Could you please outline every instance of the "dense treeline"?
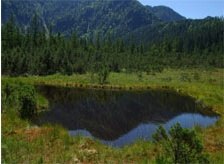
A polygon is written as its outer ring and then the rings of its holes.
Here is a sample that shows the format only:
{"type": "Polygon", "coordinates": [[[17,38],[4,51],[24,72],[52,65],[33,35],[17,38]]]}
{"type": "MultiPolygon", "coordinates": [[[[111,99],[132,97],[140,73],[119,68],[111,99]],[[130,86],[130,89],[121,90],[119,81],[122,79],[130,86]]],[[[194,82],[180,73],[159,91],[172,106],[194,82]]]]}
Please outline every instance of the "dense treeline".
{"type": "Polygon", "coordinates": [[[188,67],[197,66],[210,67],[224,67],[223,58],[223,20],[220,18],[212,18],[199,21],[185,21],[177,23],[171,23],[163,24],[164,33],[149,42],[139,43],[139,45],[133,37],[127,41],[120,39],[113,40],[110,35],[102,36],[98,33],[93,38],[83,37],[78,37],[74,31],[71,35],[71,37],[67,38],[60,34],[53,34],[50,29],[49,33],[46,33],[40,22],[42,20],[35,14],[28,28],[23,32],[15,24],[13,17],[2,27],[2,73],[9,75],[47,75],[56,73],[69,74],[75,73],[96,72],[102,75],[102,77],[107,75],[109,71],[127,71],[131,72],[136,71],[145,71],[149,72],[153,70],[159,71],[165,67],[188,67]]]}
{"type": "MultiPolygon", "coordinates": [[[[223,44],[224,22],[223,18],[213,18],[209,17],[202,20],[186,20],[178,22],[162,23],[150,28],[149,26],[143,28],[136,31],[132,33],[132,36],[136,41],[141,42],[148,43],[149,47],[149,53],[153,54],[160,57],[156,59],[160,59],[160,64],[164,64],[167,66],[197,66],[210,67],[208,66],[217,67],[223,67],[224,63],[223,55],[223,44]]],[[[125,37],[128,38],[128,36],[125,37]]]]}

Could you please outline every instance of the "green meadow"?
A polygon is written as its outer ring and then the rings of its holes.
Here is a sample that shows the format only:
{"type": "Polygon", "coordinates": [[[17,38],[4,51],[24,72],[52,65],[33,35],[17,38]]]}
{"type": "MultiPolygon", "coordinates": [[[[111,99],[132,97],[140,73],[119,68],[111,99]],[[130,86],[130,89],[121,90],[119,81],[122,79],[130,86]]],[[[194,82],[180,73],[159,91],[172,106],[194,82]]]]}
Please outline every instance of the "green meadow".
{"type": "MultiPolygon", "coordinates": [[[[48,125],[37,127],[27,120],[20,118],[13,106],[6,106],[2,112],[2,162],[5,163],[90,163],[156,163],[155,157],[162,150],[159,146],[150,141],[136,141],[134,144],[126,146],[123,148],[112,148],[104,145],[95,140],[80,136],[74,137],[70,137],[65,129],[62,127],[54,125],[48,125]]],[[[204,146],[204,152],[209,154],[209,160],[213,163],[222,163],[224,160],[224,99],[224,69],[182,69],[178,70],[172,69],[166,69],[161,72],[155,73],[147,73],[143,72],[135,73],[128,73],[124,71],[120,73],[110,73],[105,85],[98,84],[97,75],[91,74],[75,74],[68,76],[58,74],[46,76],[10,77],[2,76],[2,85],[9,83],[23,83],[33,85],[45,85],[69,87],[83,88],[100,89],[133,90],[162,89],[170,89],[185,95],[189,95],[193,97],[204,105],[210,107],[215,112],[221,116],[217,123],[207,128],[195,127],[196,132],[202,141],[204,146]]],[[[37,102],[37,110],[46,110],[48,106],[48,101],[42,96],[38,94],[36,98],[37,102]]]]}

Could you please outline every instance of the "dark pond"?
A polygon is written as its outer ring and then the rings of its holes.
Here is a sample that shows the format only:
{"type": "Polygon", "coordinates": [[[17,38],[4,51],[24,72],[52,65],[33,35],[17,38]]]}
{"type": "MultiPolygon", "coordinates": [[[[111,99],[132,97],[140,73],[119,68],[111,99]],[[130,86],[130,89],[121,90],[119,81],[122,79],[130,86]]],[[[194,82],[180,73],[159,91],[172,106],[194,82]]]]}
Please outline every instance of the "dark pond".
{"type": "Polygon", "coordinates": [[[69,130],[70,135],[81,135],[93,137],[108,145],[119,147],[132,143],[138,139],[150,139],[157,127],[161,124],[168,130],[174,123],[179,122],[183,127],[190,128],[196,125],[204,127],[215,123],[218,118],[211,110],[203,108],[190,97],[181,95],[171,91],[117,91],[73,89],[69,88],[61,88],[45,86],[38,87],[39,92],[49,100],[50,110],[45,112],[41,113],[37,119],[33,120],[35,124],[41,125],[47,123],[58,124],[69,130]]]}

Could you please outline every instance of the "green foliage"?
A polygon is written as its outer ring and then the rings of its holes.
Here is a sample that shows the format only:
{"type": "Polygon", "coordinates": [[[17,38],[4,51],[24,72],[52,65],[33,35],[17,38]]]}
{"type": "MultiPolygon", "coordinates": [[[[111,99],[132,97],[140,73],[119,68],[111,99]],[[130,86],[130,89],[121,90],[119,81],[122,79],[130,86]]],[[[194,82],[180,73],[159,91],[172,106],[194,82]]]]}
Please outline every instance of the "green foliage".
{"type": "Polygon", "coordinates": [[[172,80],[172,78],[170,77],[164,77],[166,78],[162,78],[161,80],[167,82],[171,82],[172,80]]]}
{"type": "MultiPolygon", "coordinates": [[[[65,37],[60,34],[56,35],[51,34],[48,38],[45,31],[40,25],[40,21],[41,17],[36,13],[31,21],[28,32],[22,32],[16,25],[13,18],[2,27],[2,73],[8,75],[48,75],[58,73],[69,75],[76,73],[82,74],[88,72],[94,71],[100,74],[100,83],[105,82],[105,78],[107,77],[108,71],[119,72],[124,69],[128,72],[160,72],[167,67],[211,67],[222,67],[223,62],[222,47],[222,38],[214,38],[206,33],[198,32],[197,26],[211,30],[219,36],[223,29],[219,27],[223,24],[221,19],[214,19],[197,22],[188,21],[175,24],[171,23],[167,24],[166,31],[162,36],[158,35],[160,39],[154,37],[153,44],[147,44],[152,41],[146,41],[143,46],[142,41],[139,45],[137,42],[137,36],[129,42],[121,38],[111,39],[110,35],[101,36],[99,33],[90,37],[78,37],[75,32],[69,37],[65,37]],[[110,68],[95,71],[95,68],[98,63],[105,65],[110,68]],[[185,33],[183,36],[178,30],[180,27],[185,29],[185,33]],[[200,46],[196,40],[201,37],[205,37],[203,41],[200,41],[200,46]],[[215,40],[212,44],[208,40],[215,40]],[[194,43],[188,40],[195,40],[194,43]],[[197,35],[193,35],[196,30],[197,35]]],[[[191,81],[188,77],[183,75],[180,81],[191,81]]],[[[160,28],[166,25],[164,23],[160,28]]],[[[154,28],[156,29],[155,34],[158,28],[154,28]]]]}
{"type": "Polygon", "coordinates": [[[7,83],[3,83],[2,88],[2,108],[4,112],[7,112],[8,109],[12,108],[12,107],[18,111],[22,119],[29,119],[35,115],[36,113],[37,104],[36,103],[37,98],[36,97],[37,94],[34,87],[31,85],[29,85],[21,83],[11,82],[13,83],[9,82],[7,83]]]}
{"type": "Polygon", "coordinates": [[[98,78],[98,82],[101,84],[105,84],[107,80],[107,79],[109,76],[110,70],[109,72],[109,67],[106,65],[100,64],[100,66],[98,68],[97,72],[98,78]]]}
{"type": "Polygon", "coordinates": [[[138,80],[141,81],[142,81],[143,76],[142,73],[143,72],[137,72],[138,80]]]}
{"type": "Polygon", "coordinates": [[[37,113],[35,113],[36,111],[36,92],[33,86],[28,85],[24,85],[19,88],[19,95],[20,109],[19,111],[21,118],[26,119],[28,119],[32,117],[37,113]]]}
{"type": "Polygon", "coordinates": [[[9,108],[13,106],[18,106],[18,97],[17,86],[13,84],[5,83],[3,83],[2,86],[1,94],[2,102],[2,110],[3,112],[7,109],[5,108],[9,108]]]}
{"type": "Polygon", "coordinates": [[[181,73],[180,76],[180,81],[185,82],[191,82],[191,79],[188,73],[181,73]]]}
{"type": "Polygon", "coordinates": [[[197,72],[193,74],[193,76],[194,80],[199,81],[200,79],[200,77],[199,72],[198,74],[197,72]]]}
{"type": "Polygon", "coordinates": [[[181,127],[179,123],[178,123],[173,126],[170,129],[168,134],[162,126],[159,127],[156,132],[153,136],[154,142],[159,144],[162,146],[163,150],[163,155],[159,155],[157,158],[156,162],[159,163],[176,163],[174,164],[180,163],[184,164],[193,163],[201,163],[206,164],[204,163],[209,163],[208,159],[204,153],[203,155],[203,146],[201,142],[196,134],[197,133],[193,130],[186,129],[181,127]]]}
{"type": "MultiPolygon", "coordinates": [[[[120,72],[123,68],[129,72],[143,71],[146,72],[160,72],[165,68],[170,67],[174,68],[193,67],[223,67],[223,41],[224,23],[223,18],[208,18],[201,20],[184,20],[176,22],[161,22],[150,10],[155,11],[159,17],[163,17],[163,14],[169,12],[169,9],[162,7],[152,9],[141,5],[140,3],[134,0],[126,1],[106,1],[102,2],[98,1],[58,1],[30,2],[3,0],[2,51],[2,73],[5,75],[48,75],[58,73],[69,75],[76,73],[81,74],[92,71],[92,67],[99,62],[109,66],[109,71],[120,72]],[[64,11],[70,12],[64,15],[64,11]],[[43,12],[38,9],[42,7],[43,12]],[[27,26],[25,31],[23,25],[27,26]],[[104,12],[110,9],[109,13],[104,12]]],[[[173,19],[181,19],[183,18],[168,15],[173,19]]],[[[190,80],[183,77],[183,81],[190,80]]],[[[169,18],[161,18],[164,20],[169,18]]]]}

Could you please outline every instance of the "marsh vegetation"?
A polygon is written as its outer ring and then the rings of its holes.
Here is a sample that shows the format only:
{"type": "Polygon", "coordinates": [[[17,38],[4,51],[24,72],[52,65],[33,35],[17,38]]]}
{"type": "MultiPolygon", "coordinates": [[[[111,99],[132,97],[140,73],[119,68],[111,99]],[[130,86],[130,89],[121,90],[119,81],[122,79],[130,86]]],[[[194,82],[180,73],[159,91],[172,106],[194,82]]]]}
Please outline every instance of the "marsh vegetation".
{"type": "MultiPolygon", "coordinates": [[[[203,120],[200,124],[193,127],[198,139],[204,146],[203,152],[210,154],[208,160],[219,162],[223,161],[222,154],[223,135],[221,135],[223,130],[223,105],[222,101],[223,81],[223,69],[202,71],[200,70],[167,70],[151,75],[142,72],[142,77],[140,81],[138,75],[121,73],[120,74],[112,73],[109,75],[108,84],[104,85],[97,84],[97,78],[95,83],[88,74],[84,75],[75,75],[70,76],[56,75],[44,77],[3,77],[2,86],[2,121],[5,126],[3,126],[3,144],[2,148],[4,156],[3,161],[8,162],[16,161],[20,163],[28,159],[25,154],[29,154],[29,161],[60,162],[72,162],[76,161],[85,162],[103,162],[107,161],[116,162],[119,156],[120,162],[143,161],[153,162],[164,160],[172,160],[161,156],[163,149],[160,148],[159,143],[154,143],[149,140],[151,135],[157,131],[148,131],[144,126],[140,128],[145,136],[145,140],[140,140],[137,137],[126,145],[128,140],[122,144],[122,148],[119,149],[106,146],[104,144],[114,145],[110,142],[103,142],[99,140],[101,134],[111,137],[111,134],[107,135],[104,133],[107,128],[102,125],[117,129],[115,123],[119,120],[130,125],[131,129],[141,122],[149,122],[148,116],[154,113],[159,118],[153,117],[167,128],[163,123],[169,115],[177,115],[184,111],[201,115],[193,118],[202,118],[210,115],[212,122],[203,120]],[[69,128],[59,121],[58,116],[63,120],[71,118],[69,122],[75,117],[79,118],[78,114],[82,115],[83,119],[71,125],[90,125],[91,129],[95,125],[94,129],[96,136],[92,138],[81,137],[83,131],[73,131],[67,132],[69,128]],[[19,94],[28,96],[32,103],[35,97],[35,108],[28,109],[35,110],[33,119],[22,119],[20,112],[21,107],[19,102],[24,99],[19,99],[19,94]],[[159,111],[159,115],[152,111],[144,110],[144,103],[146,109],[149,105],[150,98],[156,107],[163,106],[159,111]],[[143,117],[136,119],[138,115],[135,114],[131,115],[128,106],[142,114],[143,117]],[[114,102],[120,102],[122,104],[122,110],[115,109],[111,114],[111,107],[121,107],[114,102]],[[219,117],[218,122],[214,123],[217,118],[217,114],[214,115],[212,111],[218,113],[219,117]],[[182,80],[183,74],[187,75],[189,80],[182,80]],[[200,125],[210,125],[210,127],[203,129],[200,125]],[[66,111],[58,115],[54,108],[61,112],[66,111]],[[95,116],[88,121],[88,115],[95,116]],[[42,152],[51,152],[51,155],[47,155],[42,152]],[[78,136],[70,136],[79,132],[78,136]],[[41,143],[49,143],[43,147],[41,143]],[[73,118],[71,112],[76,113],[73,118]],[[79,113],[83,110],[86,114],[79,113]],[[96,130],[97,125],[100,131],[96,130]],[[195,74],[200,77],[195,78],[195,74]],[[38,117],[40,120],[35,122],[38,117]],[[112,119],[103,119],[108,117],[112,119]],[[198,107],[197,111],[193,110],[198,107]],[[97,114],[92,114],[97,111],[97,114]],[[19,92],[26,92],[22,94],[19,92]]],[[[119,136],[129,131],[119,126],[121,130],[119,135],[115,134],[115,136],[119,136]]],[[[193,115],[187,115],[186,119],[191,119],[193,115]]],[[[200,121],[200,119],[194,119],[191,121],[200,121]]],[[[190,127],[183,124],[182,127],[190,127]]]]}

